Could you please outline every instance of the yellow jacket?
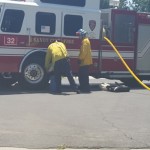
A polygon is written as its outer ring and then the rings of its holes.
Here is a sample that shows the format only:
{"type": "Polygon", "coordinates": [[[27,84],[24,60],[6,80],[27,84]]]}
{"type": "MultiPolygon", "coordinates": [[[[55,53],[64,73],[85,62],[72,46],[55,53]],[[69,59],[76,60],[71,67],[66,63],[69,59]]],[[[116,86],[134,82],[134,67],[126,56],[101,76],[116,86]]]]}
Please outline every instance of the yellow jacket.
{"type": "Polygon", "coordinates": [[[89,65],[93,64],[92,60],[91,49],[91,45],[89,40],[87,37],[83,39],[82,42],[79,55],[79,59],[81,63],[80,62],[80,66],[89,65]]]}
{"type": "Polygon", "coordinates": [[[66,47],[62,42],[57,42],[57,41],[49,45],[47,51],[45,59],[45,69],[48,71],[50,67],[50,66],[55,64],[55,62],[68,56],[68,53],[66,47]]]}

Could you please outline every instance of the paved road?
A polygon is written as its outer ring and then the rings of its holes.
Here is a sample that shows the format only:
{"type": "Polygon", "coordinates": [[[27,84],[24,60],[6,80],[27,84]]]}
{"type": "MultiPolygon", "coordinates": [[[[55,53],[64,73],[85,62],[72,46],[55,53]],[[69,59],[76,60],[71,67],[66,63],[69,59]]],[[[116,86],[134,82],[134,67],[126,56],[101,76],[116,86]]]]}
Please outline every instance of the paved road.
{"type": "Polygon", "coordinates": [[[99,83],[105,82],[109,83],[114,81],[102,79],[98,80],[91,79],[90,81],[92,90],[92,94],[81,94],[77,95],[76,93],[70,91],[67,82],[64,78],[63,83],[64,95],[52,95],[47,92],[49,91],[29,91],[21,90],[17,84],[10,88],[0,88],[0,147],[7,147],[36,148],[40,149],[49,148],[150,148],[150,91],[140,88],[133,89],[129,92],[123,93],[116,93],[105,91],[100,91],[99,87],[99,83]]]}

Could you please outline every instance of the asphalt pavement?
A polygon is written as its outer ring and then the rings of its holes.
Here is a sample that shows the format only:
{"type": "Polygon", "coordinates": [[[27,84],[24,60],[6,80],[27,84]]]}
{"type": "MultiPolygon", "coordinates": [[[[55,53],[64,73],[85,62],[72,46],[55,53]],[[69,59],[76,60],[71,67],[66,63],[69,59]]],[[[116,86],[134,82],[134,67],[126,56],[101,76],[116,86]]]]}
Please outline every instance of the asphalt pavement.
{"type": "MultiPolygon", "coordinates": [[[[63,149],[68,150],[88,150],[86,149],[95,150],[149,150],[150,146],[150,116],[149,118],[150,110],[150,91],[147,90],[140,87],[132,88],[130,92],[115,93],[106,91],[101,91],[99,87],[99,83],[112,83],[120,81],[101,79],[94,79],[90,78],[90,82],[92,90],[92,93],[88,94],[77,94],[71,91],[66,78],[62,82],[64,92],[68,95],[53,95],[48,93],[48,91],[35,91],[23,90],[16,84],[9,88],[1,88],[0,93],[0,150],[57,150],[63,149]]],[[[74,80],[78,82],[78,78],[74,80]]]]}

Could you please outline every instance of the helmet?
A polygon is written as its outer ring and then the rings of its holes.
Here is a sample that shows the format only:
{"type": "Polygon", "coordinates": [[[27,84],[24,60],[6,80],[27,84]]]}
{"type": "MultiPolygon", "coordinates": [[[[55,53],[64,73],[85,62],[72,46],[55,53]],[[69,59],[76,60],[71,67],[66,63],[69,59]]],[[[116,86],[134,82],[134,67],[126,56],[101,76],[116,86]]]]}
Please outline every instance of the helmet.
{"type": "Polygon", "coordinates": [[[85,30],[81,29],[79,29],[76,33],[77,36],[82,36],[82,37],[86,36],[87,32],[85,30]]]}

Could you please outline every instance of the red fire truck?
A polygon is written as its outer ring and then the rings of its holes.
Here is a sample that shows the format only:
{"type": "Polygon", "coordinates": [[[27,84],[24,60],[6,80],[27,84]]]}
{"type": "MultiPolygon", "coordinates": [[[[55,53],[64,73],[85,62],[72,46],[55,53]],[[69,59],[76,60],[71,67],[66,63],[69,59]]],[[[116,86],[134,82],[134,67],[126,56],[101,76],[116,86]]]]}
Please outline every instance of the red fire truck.
{"type": "Polygon", "coordinates": [[[103,36],[108,37],[116,47],[128,65],[141,80],[150,80],[150,14],[146,13],[138,13],[134,11],[114,9],[100,9],[100,0],[68,0],[70,1],[62,0],[26,0],[22,1],[12,0],[0,0],[0,68],[1,82],[9,83],[15,80],[25,87],[30,88],[42,88],[47,81],[47,74],[44,68],[44,62],[46,50],[49,44],[56,40],[60,40],[65,43],[70,56],[72,69],[75,76],[78,76],[78,67],[77,60],[81,41],[75,34],[78,29],[82,28],[88,32],[92,47],[93,64],[90,69],[90,75],[96,78],[118,79],[124,82],[129,83],[134,80],[110,45],[104,40],[103,36]]]}

